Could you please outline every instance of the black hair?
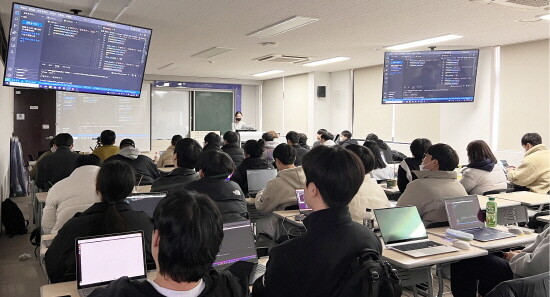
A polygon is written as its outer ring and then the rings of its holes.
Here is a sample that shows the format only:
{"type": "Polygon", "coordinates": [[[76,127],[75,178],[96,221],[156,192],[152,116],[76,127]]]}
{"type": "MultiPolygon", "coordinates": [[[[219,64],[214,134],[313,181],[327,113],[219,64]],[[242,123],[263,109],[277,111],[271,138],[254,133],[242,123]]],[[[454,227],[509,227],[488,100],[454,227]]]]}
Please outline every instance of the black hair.
{"type": "Polygon", "coordinates": [[[120,143],[119,145],[120,149],[130,146],[134,147],[135,149],[135,142],[131,139],[126,138],[128,139],[123,139],[120,143]]]}
{"type": "Polygon", "coordinates": [[[232,144],[234,144],[238,142],[239,137],[237,133],[232,131],[228,131],[224,133],[223,138],[227,143],[232,144]]]}
{"type": "Polygon", "coordinates": [[[324,132],[320,137],[326,141],[327,140],[334,140],[334,135],[332,133],[328,132],[324,132]]]}
{"type": "Polygon", "coordinates": [[[263,152],[265,143],[263,139],[259,139],[261,140],[250,140],[246,141],[246,142],[243,149],[245,153],[246,154],[250,155],[250,157],[254,158],[258,158],[262,157],[263,152]]]}
{"type": "Polygon", "coordinates": [[[233,161],[229,155],[223,152],[215,150],[210,150],[203,153],[197,165],[197,167],[202,170],[205,177],[218,176],[224,176],[226,177],[230,174],[235,170],[235,165],[233,161]]]}
{"type": "Polygon", "coordinates": [[[54,143],[57,147],[64,146],[69,147],[73,145],[73,137],[68,133],[59,133],[61,134],[57,134],[54,139],[54,143]]]}
{"type": "Polygon", "coordinates": [[[377,135],[373,133],[369,133],[366,137],[366,140],[375,141],[375,142],[380,139],[378,137],[377,135]]]}
{"type": "Polygon", "coordinates": [[[378,146],[381,150],[385,150],[389,149],[389,146],[381,139],[375,134],[373,133],[369,133],[366,138],[367,141],[374,141],[378,146]]]}
{"type": "Polygon", "coordinates": [[[115,143],[116,139],[116,135],[114,131],[110,130],[105,130],[101,132],[100,136],[100,140],[101,144],[106,145],[112,145],[115,143]]]}
{"type": "Polygon", "coordinates": [[[279,159],[279,161],[285,165],[289,165],[294,164],[294,163],[296,159],[296,151],[292,146],[285,143],[282,143],[277,146],[273,151],[273,159],[279,159]]]}
{"type": "Polygon", "coordinates": [[[266,141],[272,141],[276,138],[278,138],[278,136],[276,132],[272,130],[269,131],[262,134],[262,139],[266,141]]]}
{"type": "Polygon", "coordinates": [[[490,148],[486,142],[482,140],[474,140],[467,145],[467,154],[470,162],[482,162],[488,160],[496,165],[497,160],[490,148]]]}
{"type": "Polygon", "coordinates": [[[412,154],[415,159],[422,160],[423,157],[427,150],[432,144],[430,140],[425,138],[418,138],[413,140],[410,146],[410,150],[412,154]]]}
{"type": "Polygon", "coordinates": [[[300,137],[298,133],[294,131],[289,131],[286,135],[286,140],[292,143],[293,144],[298,144],[300,140],[300,137]]]}
{"type": "Polygon", "coordinates": [[[242,115],[241,111],[237,111],[234,116],[236,117],[238,115],[242,115]]]}
{"type": "Polygon", "coordinates": [[[101,160],[97,155],[93,154],[87,154],[85,155],[81,155],[76,159],[75,164],[75,168],[77,168],[88,165],[101,166],[101,160]]]}
{"type": "Polygon", "coordinates": [[[221,141],[220,137],[217,133],[213,132],[209,132],[204,138],[204,142],[209,146],[215,145],[215,146],[219,147],[221,141]]]}
{"type": "Polygon", "coordinates": [[[115,233],[127,231],[127,225],[126,221],[116,208],[116,204],[125,200],[132,192],[135,182],[134,170],[126,163],[121,161],[116,160],[105,163],[99,171],[96,180],[96,190],[101,196],[103,202],[108,203],[108,206],[105,217],[105,233],[115,233]]]}
{"type": "Polygon", "coordinates": [[[154,228],[159,233],[158,259],[158,267],[160,274],[165,275],[175,282],[196,282],[203,278],[211,268],[221,245],[224,235],[221,214],[213,201],[206,195],[191,191],[177,191],[169,194],[159,202],[153,214],[154,228]]]}
{"type": "Polygon", "coordinates": [[[444,171],[452,171],[458,166],[459,162],[459,158],[455,150],[451,146],[442,143],[438,143],[429,147],[426,153],[430,155],[434,159],[438,161],[439,166],[439,170],[444,171]]]}
{"type": "Polygon", "coordinates": [[[352,137],[352,133],[350,131],[346,130],[345,130],[341,132],[341,135],[347,138],[347,139],[351,139],[352,137]]]}
{"type": "Polygon", "coordinates": [[[176,144],[174,152],[177,156],[177,166],[180,168],[185,168],[194,169],[196,166],[201,156],[202,152],[202,148],[199,143],[195,140],[190,138],[184,138],[176,144]]]}
{"type": "Polygon", "coordinates": [[[304,155],[302,165],[306,178],[306,184],[314,183],[328,207],[343,207],[349,204],[358,191],[365,177],[365,171],[361,161],[354,153],[339,146],[328,147],[326,146],[317,146],[304,155]]]}
{"type": "Polygon", "coordinates": [[[302,146],[303,143],[303,145],[307,145],[307,141],[308,139],[307,135],[303,133],[299,133],[299,142],[302,146]]]}
{"type": "Polygon", "coordinates": [[[378,145],[374,141],[366,140],[363,144],[363,146],[367,147],[373,153],[375,161],[375,164],[374,169],[384,168],[388,167],[387,166],[382,157],[380,149],[378,145]]]}
{"type": "Polygon", "coordinates": [[[375,162],[375,158],[373,154],[369,148],[355,144],[351,144],[345,147],[346,149],[351,151],[357,155],[360,159],[361,160],[365,170],[365,174],[367,174],[374,170],[375,162]]]}
{"type": "Polygon", "coordinates": [[[174,135],[171,140],[171,145],[176,145],[179,141],[183,139],[184,138],[180,135],[174,135]]]}
{"type": "Polygon", "coordinates": [[[525,134],[524,134],[521,140],[521,144],[524,145],[528,144],[528,143],[534,146],[541,144],[542,144],[542,140],[541,136],[537,133],[527,133],[525,134]]]}
{"type": "Polygon", "coordinates": [[[329,132],[325,129],[322,128],[318,130],[317,133],[318,134],[322,134],[326,132],[329,132]]]}

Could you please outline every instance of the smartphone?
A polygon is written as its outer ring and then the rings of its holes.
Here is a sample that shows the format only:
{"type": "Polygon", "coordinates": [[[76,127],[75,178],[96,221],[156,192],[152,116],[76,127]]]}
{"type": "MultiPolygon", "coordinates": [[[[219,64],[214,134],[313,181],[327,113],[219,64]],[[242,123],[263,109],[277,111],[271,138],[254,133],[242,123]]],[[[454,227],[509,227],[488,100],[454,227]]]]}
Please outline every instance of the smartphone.
{"type": "Polygon", "coordinates": [[[503,166],[506,167],[510,167],[506,160],[500,160],[503,166]]]}

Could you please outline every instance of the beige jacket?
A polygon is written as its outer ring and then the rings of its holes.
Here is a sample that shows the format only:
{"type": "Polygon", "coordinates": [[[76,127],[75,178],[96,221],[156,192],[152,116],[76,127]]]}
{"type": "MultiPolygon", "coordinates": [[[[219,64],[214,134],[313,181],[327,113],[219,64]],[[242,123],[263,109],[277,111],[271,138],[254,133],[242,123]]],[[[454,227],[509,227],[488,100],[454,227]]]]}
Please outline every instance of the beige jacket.
{"type": "Polygon", "coordinates": [[[425,225],[436,222],[447,222],[447,217],[443,201],[444,198],[466,196],[467,193],[462,184],[457,179],[457,173],[453,171],[415,171],[412,172],[419,178],[408,184],[406,189],[397,202],[397,206],[402,206],[413,205],[417,207],[420,215],[425,225]]]}
{"type": "Polygon", "coordinates": [[[384,191],[381,186],[377,184],[376,180],[371,177],[370,174],[367,174],[362,184],[357,193],[352,200],[349,205],[349,210],[354,221],[362,221],[366,216],[366,208],[375,209],[386,208],[391,206],[389,201],[384,191]]]}
{"type": "Polygon", "coordinates": [[[161,154],[158,161],[157,162],[157,168],[162,168],[168,166],[173,166],[175,165],[173,161],[173,155],[175,150],[175,146],[173,145],[171,145],[161,154]]]}
{"type": "Polygon", "coordinates": [[[550,152],[545,145],[540,144],[533,147],[526,152],[523,162],[516,168],[508,171],[508,180],[513,183],[520,186],[524,186],[528,188],[533,192],[545,194],[550,190],[550,152]]]}
{"type": "Polygon", "coordinates": [[[268,213],[277,210],[284,210],[285,207],[298,204],[295,189],[301,189],[305,188],[306,180],[302,167],[298,167],[284,170],[278,172],[276,178],[268,181],[265,189],[257,194],[255,203],[256,209],[262,213],[268,213]]]}

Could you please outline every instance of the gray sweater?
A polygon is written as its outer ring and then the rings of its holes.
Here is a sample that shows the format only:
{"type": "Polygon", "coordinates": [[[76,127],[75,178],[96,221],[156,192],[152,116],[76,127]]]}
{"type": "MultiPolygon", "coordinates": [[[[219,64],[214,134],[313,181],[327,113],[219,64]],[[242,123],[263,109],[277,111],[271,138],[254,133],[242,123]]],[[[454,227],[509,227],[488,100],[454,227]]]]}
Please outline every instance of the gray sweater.
{"type": "Polygon", "coordinates": [[[534,243],[522,250],[522,252],[514,256],[509,262],[511,269],[516,276],[525,277],[536,275],[544,272],[548,273],[549,269],[549,263],[550,245],[549,236],[550,228],[547,229],[538,235],[534,243]]]}

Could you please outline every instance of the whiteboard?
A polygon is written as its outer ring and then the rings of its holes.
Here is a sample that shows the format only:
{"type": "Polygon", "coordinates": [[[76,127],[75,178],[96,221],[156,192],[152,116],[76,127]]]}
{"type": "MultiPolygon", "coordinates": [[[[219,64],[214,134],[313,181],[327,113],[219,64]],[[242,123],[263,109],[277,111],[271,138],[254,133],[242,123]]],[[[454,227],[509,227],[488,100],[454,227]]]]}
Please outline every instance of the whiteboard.
{"type": "Polygon", "coordinates": [[[190,92],[181,90],[152,89],[152,100],[152,139],[171,139],[173,135],[181,135],[188,138],[190,130],[190,92]]]}

